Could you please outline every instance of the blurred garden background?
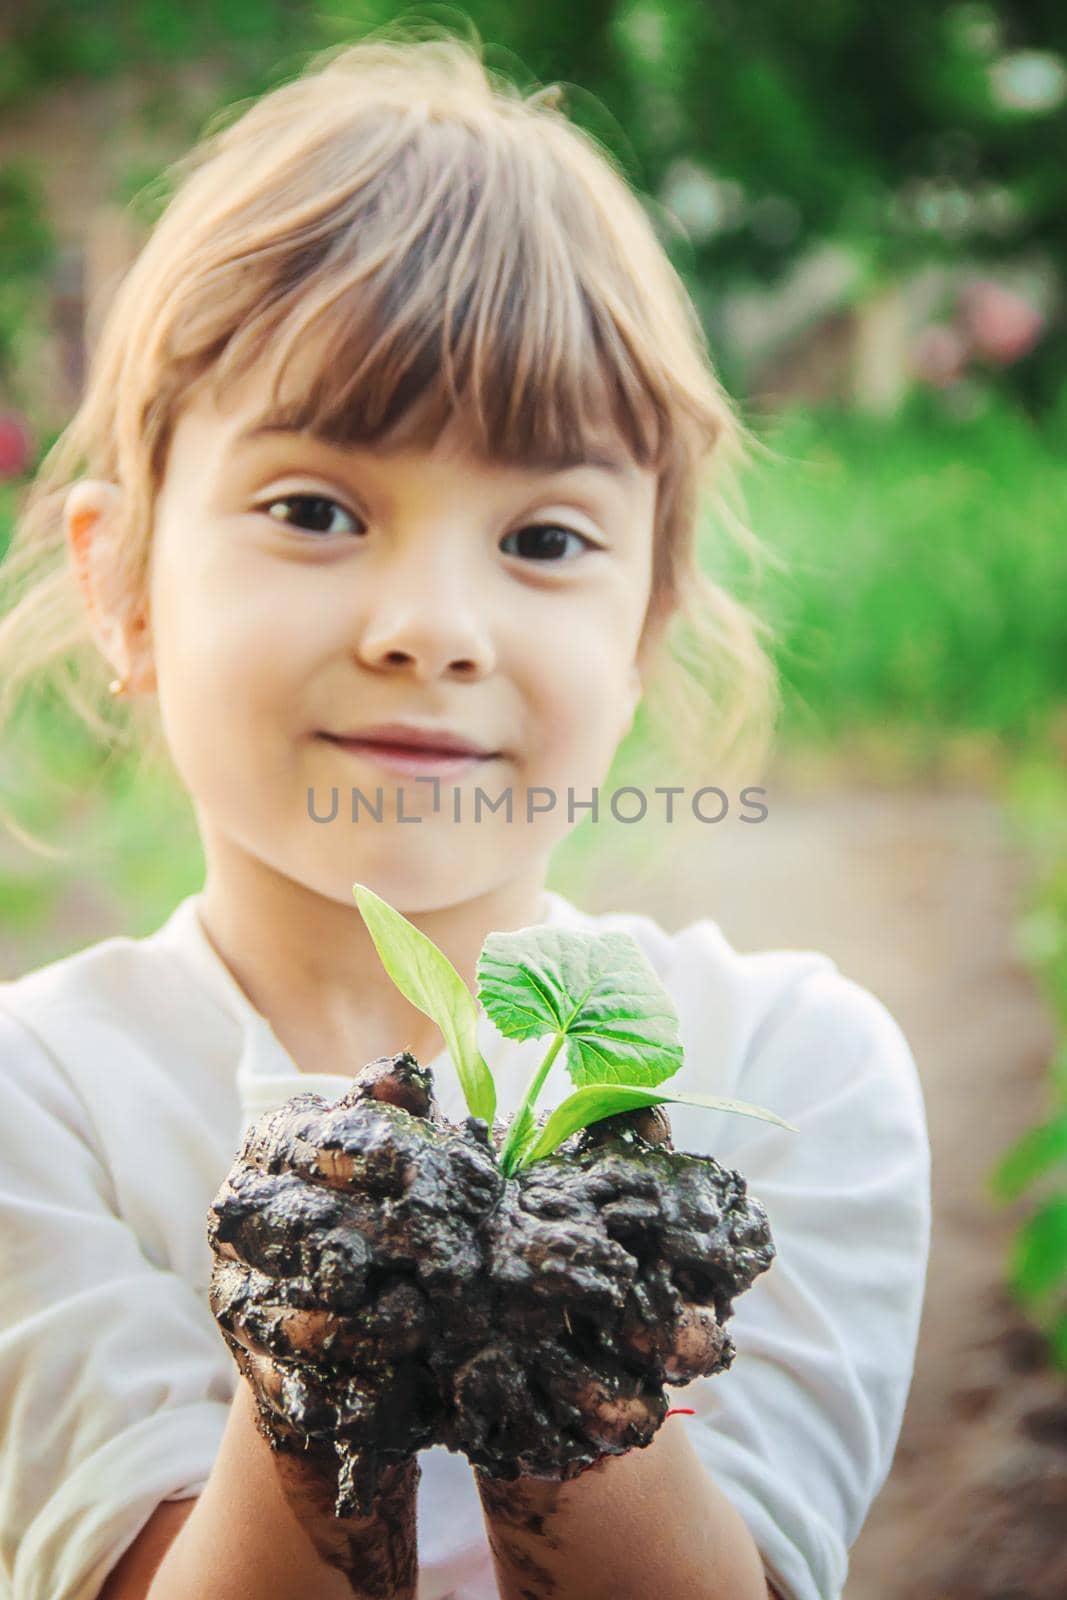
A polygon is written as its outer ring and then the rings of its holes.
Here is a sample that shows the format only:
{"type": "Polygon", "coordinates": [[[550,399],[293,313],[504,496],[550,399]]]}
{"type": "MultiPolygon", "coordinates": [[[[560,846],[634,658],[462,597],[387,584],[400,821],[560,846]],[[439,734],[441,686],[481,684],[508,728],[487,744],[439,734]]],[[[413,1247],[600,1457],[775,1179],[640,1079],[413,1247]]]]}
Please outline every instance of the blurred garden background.
{"type": "MultiPolygon", "coordinates": [[[[559,852],[554,886],[595,908],[641,906],[670,926],[713,915],[738,948],[820,948],[885,1001],[909,1037],[924,1083],[934,1150],[935,1236],[915,1385],[893,1471],[854,1550],[847,1600],[1060,1600],[1067,1591],[1067,420],[1067,11],[1050,0],[958,4],[699,0],[470,0],[462,8],[295,0],[28,0],[0,26],[0,554],[34,469],[77,407],[96,322],[163,201],[159,176],[217,113],[296,74],[309,55],[399,19],[480,35],[487,64],[522,84],[564,82],[567,110],[623,163],[696,300],[719,371],[762,446],[744,478],[747,521],[780,562],[750,571],[708,533],[705,556],[771,623],[785,700],[768,772],[765,826],[581,827],[559,852]]],[[[0,830],[0,981],[114,933],[149,933],[202,880],[192,815],[168,777],[101,748],[47,694],[23,703],[0,748],[2,806],[58,849],[52,855],[0,830]]]]}

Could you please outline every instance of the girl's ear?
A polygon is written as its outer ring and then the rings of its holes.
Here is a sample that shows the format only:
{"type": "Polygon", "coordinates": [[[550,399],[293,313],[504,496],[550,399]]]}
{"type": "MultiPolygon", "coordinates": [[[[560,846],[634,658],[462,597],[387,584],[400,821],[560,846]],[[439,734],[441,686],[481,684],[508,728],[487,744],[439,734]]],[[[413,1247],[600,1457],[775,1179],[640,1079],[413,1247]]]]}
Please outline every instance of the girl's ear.
{"type": "Polygon", "coordinates": [[[134,593],[119,558],[124,494],[116,485],[102,480],[83,479],[73,485],[67,494],[63,514],[68,549],[95,643],[131,693],[153,691],[156,686],[148,620],[139,596],[134,593]]]}

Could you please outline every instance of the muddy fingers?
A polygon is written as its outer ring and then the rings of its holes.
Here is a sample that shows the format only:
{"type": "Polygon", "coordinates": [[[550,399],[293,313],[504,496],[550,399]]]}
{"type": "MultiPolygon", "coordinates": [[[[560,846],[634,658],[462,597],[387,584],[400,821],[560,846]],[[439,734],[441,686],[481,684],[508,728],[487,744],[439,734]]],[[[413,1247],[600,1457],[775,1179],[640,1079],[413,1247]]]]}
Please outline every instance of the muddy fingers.
{"type": "Polygon", "coordinates": [[[680,1384],[727,1369],[734,1350],[724,1326],[735,1296],[769,1265],[775,1253],[765,1215],[739,1176],[709,1159],[673,1151],[665,1120],[641,1114],[571,1140],[552,1156],[518,1172],[487,1228],[495,1342],[457,1367],[449,1426],[451,1447],[463,1449],[485,1477],[572,1477],[604,1455],[648,1444],[668,1412],[664,1383],[680,1384]]]}
{"type": "Polygon", "coordinates": [[[239,1159],[212,1203],[208,1215],[208,1240],[217,1256],[255,1268],[266,1277],[292,1279],[294,1289],[317,1297],[324,1305],[341,1307],[360,1302],[371,1250],[366,1238],[371,1210],[361,1217],[358,1202],[334,1189],[320,1189],[294,1173],[267,1174],[239,1159]]]}
{"type": "Polygon", "coordinates": [[[621,1379],[611,1382],[594,1377],[579,1397],[578,1407],[591,1442],[605,1453],[617,1453],[649,1442],[665,1416],[667,1407],[662,1392],[649,1394],[637,1379],[627,1375],[621,1379]]]}
{"type": "Polygon", "coordinates": [[[219,1261],[209,1287],[209,1303],[218,1323],[249,1350],[270,1357],[333,1362],[348,1360],[362,1347],[363,1335],[354,1333],[348,1321],[328,1308],[299,1302],[305,1298],[286,1281],[273,1279],[238,1261],[219,1261]]]}
{"type": "Polygon", "coordinates": [[[418,1117],[438,1120],[439,1114],[434,1095],[432,1072],[421,1067],[409,1052],[403,1051],[394,1056],[377,1058],[362,1069],[353,1086],[337,1103],[344,1105],[370,1099],[391,1104],[418,1117]]]}
{"type": "Polygon", "coordinates": [[[711,1307],[687,1304],[676,1321],[673,1335],[672,1346],[663,1363],[665,1379],[671,1384],[683,1383],[700,1376],[713,1373],[721,1367],[727,1336],[711,1307]]]}
{"type": "Polygon", "coordinates": [[[565,1481],[611,1454],[648,1444],[668,1412],[664,1387],[722,1372],[733,1362],[733,1346],[725,1327],[736,1296],[770,1265],[775,1252],[765,1214],[740,1177],[710,1158],[674,1151],[664,1114],[630,1113],[571,1137],[553,1154],[505,1179],[484,1122],[453,1126],[436,1112],[431,1074],[403,1052],[369,1064],[337,1103],[304,1093],[253,1125],[209,1212],[209,1238],[216,1258],[210,1293],[211,1308],[280,1448],[328,1445],[335,1451],[337,1515],[365,1514],[389,1469],[433,1442],[464,1453],[486,1479],[530,1476],[565,1481]]]}

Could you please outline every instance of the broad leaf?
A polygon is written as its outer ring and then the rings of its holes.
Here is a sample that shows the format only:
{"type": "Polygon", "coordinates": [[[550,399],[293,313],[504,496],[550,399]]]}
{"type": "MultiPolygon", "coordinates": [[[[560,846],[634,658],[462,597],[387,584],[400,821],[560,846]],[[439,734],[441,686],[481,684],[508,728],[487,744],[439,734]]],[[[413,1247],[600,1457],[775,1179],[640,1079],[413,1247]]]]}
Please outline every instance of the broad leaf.
{"type": "Polygon", "coordinates": [[[677,1073],[683,1062],[677,1015],[671,998],[633,936],[617,931],[590,933],[542,926],[516,932],[493,932],[486,937],[477,968],[479,998],[499,1031],[507,1037],[520,1040],[547,1035],[564,1035],[566,1068],[576,1085],[619,1084],[654,1085],[677,1073]]]}
{"type": "Polygon", "coordinates": [[[681,1104],[746,1115],[773,1123],[792,1132],[799,1131],[795,1126],[767,1110],[748,1103],[731,1099],[678,1093],[635,1086],[613,1085],[595,1085],[579,1089],[570,1095],[552,1112],[536,1140],[523,1153],[519,1166],[525,1166],[548,1155],[570,1135],[589,1125],[612,1115],[660,1104],[681,1104]]]}
{"type": "Polygon", "coordinates": [[[354,883],[353,894],[385,968],[397,988],[438,1026],[455,1066],[470,1113],[492,1125],[496,1100],[494,1080],[477,1046],[478,1007],[476,1001],[450,961],[427,936],[368,887],[354,883]]]}

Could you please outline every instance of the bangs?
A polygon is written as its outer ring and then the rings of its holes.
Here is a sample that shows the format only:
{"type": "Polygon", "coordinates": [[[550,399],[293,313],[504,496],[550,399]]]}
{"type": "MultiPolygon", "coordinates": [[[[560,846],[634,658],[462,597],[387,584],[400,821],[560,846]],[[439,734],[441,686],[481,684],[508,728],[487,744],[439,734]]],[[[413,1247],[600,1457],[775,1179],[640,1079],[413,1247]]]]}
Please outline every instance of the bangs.
{"type": "Polygon", "coordinates": [[[328,53],[250,105],[241,101],[211,120],[198,144],[166,171],[167,204],[107,304],[90,306],[86,390],[74,418],[41,461],[0,568],[0,731],[37,675],[94,732],[123,745],[140,730],[170,768],[167,739],[153,695],[116,713],[110,671],[76,579],[65,519],[70,489],[88,475],[122,489],[114,546],[116,582],[148,608],[157,510],[175,426],[185,407],[205,392],[221,411],[246,376],[255,396],[253,429],[275,424],[355,447],[434,446],[447,430],[488,463],[556,468],[623,454],[657,474],[650,594],[638,654],[670,748],[688,772],[710,752],[748,779],[734,753],[755,747],[774,721],[774,671],[760,641],[768,626],[707,576],[699,543],[706,510],[737,553],[781,565],[735,511],[736,471],[754,444],[716,378],[699,313],[652,224],[659,202],[633,191],[607,150],[559,111],[556,85],[530,96],[485,67],[480,45],[451,36],[392,39],[377,35],[328,53]]]}
{"type": "Polygon", "coordinates": [[[263,259],[233,263],[262,290],[225,344],[212,373],[216,399],[255,366],[264,374],[266,403],[261,420],[305,431],[339,445],[428,446],[455,420],[475,453],[488,460],[560,467],[594,458],[607,437],[620,437],[638,465],[659,469],[668,450],[672,395],[648,330],[642,330],[625,266],[579,197],[568,191],[541,146],[498,122],[491,130],[449,118],[409,125],[369,184],[343,190],[308,239],[307,227],[272,241],[266,282],[263,259]]]}

